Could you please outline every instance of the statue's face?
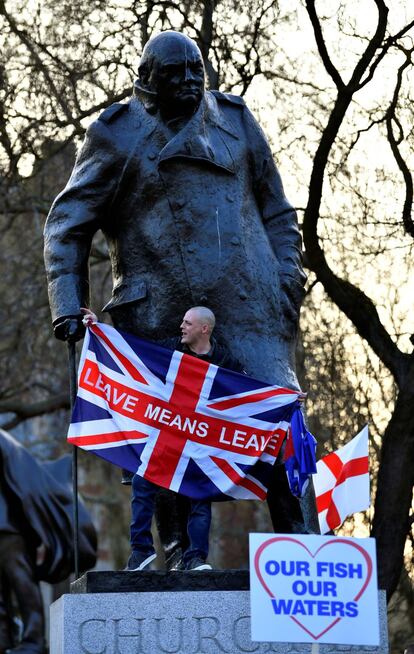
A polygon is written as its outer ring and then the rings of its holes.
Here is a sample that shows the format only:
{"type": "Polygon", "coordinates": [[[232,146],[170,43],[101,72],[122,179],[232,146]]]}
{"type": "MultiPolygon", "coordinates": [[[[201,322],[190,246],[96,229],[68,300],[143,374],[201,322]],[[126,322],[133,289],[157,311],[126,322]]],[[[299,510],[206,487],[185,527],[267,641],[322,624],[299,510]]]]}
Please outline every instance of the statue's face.
{"type": "Polygon", "coordinates": [[[160,108],[173,116],[190,115],[196,111],[202,99],[204,90],[204,68],[199,49],[189,39],[175,38],[170,38],[159,46],[149,79],[149,87],[156,92],[160,108]]]}

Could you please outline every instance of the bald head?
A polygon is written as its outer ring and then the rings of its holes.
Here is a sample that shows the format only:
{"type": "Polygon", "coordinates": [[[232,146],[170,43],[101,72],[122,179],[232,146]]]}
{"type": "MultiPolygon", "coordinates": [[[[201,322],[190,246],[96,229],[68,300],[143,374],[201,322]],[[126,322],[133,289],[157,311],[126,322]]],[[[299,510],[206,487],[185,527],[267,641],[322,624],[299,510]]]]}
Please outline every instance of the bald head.
{"type": "Polygon", "coordinates": [[[192,311],[196,317],[202,324],[208,326],[210,335],[213,331],[215,326],[215,316],[213,312],[209,308],[202,306],[195,306],[190,309],[191,313],[192,311]]]}
{"type": "Polygon", "coordinates": [[[213,312],[205,306],[196,306],[188,310],[184,316],[181,325],[181,331],[182,333],[181,342],[197,353],[205,353],[209,351],[211,347],[210,338],[215,325],[215,317],[213,312]]]}
{"type": "Polygon", "coordinates": [[[139,83],[141,88],[151,94],[162,113],[175,117],[190,115],[196,111],[201,101],[204,89],[204,67],[201,53],[196,43],[186,35],[173,31],[165,31],[150,39],[144,48],[139,67],[139,83]]]}

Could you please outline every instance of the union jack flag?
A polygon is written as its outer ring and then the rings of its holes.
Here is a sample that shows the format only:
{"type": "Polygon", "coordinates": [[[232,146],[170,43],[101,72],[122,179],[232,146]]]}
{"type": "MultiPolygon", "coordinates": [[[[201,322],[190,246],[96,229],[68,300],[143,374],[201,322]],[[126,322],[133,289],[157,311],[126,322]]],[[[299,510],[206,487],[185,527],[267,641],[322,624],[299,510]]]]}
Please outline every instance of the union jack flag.
{"type": "MultiPolygon", "coordinates": [[[[299,406],[300,392],[267,384],[178,351],[174,351],[97,322],[88,328],[81,355],[78,377],[78,392],[68,436],[69,442],[143,477],[156,484],[196,499],[226,500],[231,499],[265,499],[273,465],[285,439],[290,464],[308,437],[313,438],[303,427],[302,415],[299,406]],[[299,431],[292,436],[290,425],[293,415],[300,423],[299,431]]],[[[307,475],[315,471],[313,443],[313,469],[304,471],[300,460],[289,476],[296,487],[291,490],[299,495],[307,475]]]]}

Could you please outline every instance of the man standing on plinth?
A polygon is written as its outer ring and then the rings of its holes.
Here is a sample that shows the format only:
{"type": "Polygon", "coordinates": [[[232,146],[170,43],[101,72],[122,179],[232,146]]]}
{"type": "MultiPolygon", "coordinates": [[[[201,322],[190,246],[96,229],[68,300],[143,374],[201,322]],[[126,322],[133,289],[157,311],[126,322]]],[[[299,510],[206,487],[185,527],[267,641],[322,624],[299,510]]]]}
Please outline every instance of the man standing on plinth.
{"type": "MultiPolygon", "coordinates": [[[[305,276],[301,263],[301,241],[295,212],[284,195],[282,183],[263,133],[241,97],[204,90],[205,73],[201,53],[195,42],[181,33],[165,32],[151,39],[144,48],[131,101],[110,106],[90,125],[69,182],[53,204],[45,228],[45,257],[54,330],[58,339],[81,338],[84,332],[80,307],[88,304],[88,258],[94,233],[101,228],[108,242],[114,284],[112,297],[103,310],[109,312],[115,327],[158,342],[176,334],[178,317],[190,306],[208,305],[217,317],[217,337],[243,365],[247,374],[274,384],[297,388],[294,360],[297,326],[305,276]]],[[[290,495],[284,471],[275,475],[275,487],[269,491],[269,505],[275,531],[307,532],[298,500],[290,495]]]]}
{"type": "MultiPolygon", "coordinates": [[[[232,357],[230,353],[215,340],[213,333],[215,326],[215,316],[208,307],[198,306],[189,308],[183,317],[180,328],[181,336],[165,340],[162,345],[172,350],[177,350],[188,356],[241,373],[245,372],[239,362],[232,357]]],[[[130,539],[131,553],[126,567],[127,571],[139,571],[147,568],[156,557],[151,530],[151,526],[156,499],[169,492],[139,474],[134,474],[132,478],[132,483],[130,539]]],[[[211,566],[207,561],[209,546],[209,535],[211,520],[211,500],[203,498],[191,499],[175,493],[174,498],[183,515],[187,516],[186,524],[182,524],[182,531],[176,539],[181,545],[182,558],[171,567],[178,570],[210,570],[211,566]]],[[[97,322],[97,317],[90,309],[82,308],[85,325],[90,326],[97,322]]],[[[164,539],[165,522],[158,520],[159,535],[162,542],[169,542],[168,535],[164,539]]],[[[165,553],[167,560],[169,552],[165,553]]]]}

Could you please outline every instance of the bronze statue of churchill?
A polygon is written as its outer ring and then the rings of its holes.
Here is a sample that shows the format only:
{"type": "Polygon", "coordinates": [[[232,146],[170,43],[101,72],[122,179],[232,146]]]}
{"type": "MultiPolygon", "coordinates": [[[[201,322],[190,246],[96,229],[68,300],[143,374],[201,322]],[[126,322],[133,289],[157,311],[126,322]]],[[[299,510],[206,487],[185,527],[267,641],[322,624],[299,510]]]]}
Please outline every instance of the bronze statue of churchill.
{"type": "MultiPolygon", "coordinates": [[[[295,212],[288,202],[266,138],[241,97],[204,89],[204,69],[201,54],[194,40],[170,30],[151,39],[144,48],[133,96],[128,102],[110,106],[90,126],[67,185],[53,203],[45,228],[45,255],[51,308],[57,337],[82,337],[80,307],[88,304],[88,259],[93,235],[101,228],[107,240],[112,264],[113,293],[103,310],[110,312],[114,326],[155,341],[176,335],[179,317],[191,306],[208,305],[217,317],[217,337],[244,366],[248,374],[271,383],[297,387],[294,360],[297,324],[305,277],[301,263],[301,241],[295,212]]],[[[276,505],[271,512],[276,529],[288,532],[297,518],[296,530],[301,531],[302,517],[296,500],[282,494],[289,506],[286,521],[276,505]]]]}

